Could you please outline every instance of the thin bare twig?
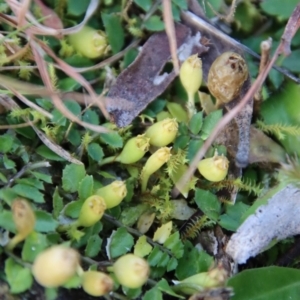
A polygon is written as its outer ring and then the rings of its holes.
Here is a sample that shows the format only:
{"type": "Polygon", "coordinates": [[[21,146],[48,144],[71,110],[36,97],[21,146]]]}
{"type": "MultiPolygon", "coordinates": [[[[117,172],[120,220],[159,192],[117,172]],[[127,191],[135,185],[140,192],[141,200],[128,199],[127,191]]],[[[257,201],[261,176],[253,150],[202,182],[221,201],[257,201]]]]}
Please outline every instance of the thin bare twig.
{"type": "Polygon", "coordinates": [[[47,161],[40,161],[42,162],[29,163],[24,166],[21,170],[10,179],[9,180],[5,187],[6,188],[10,187],[15,181],[17,179],[24,175],[27,171],[39,168],[50,167],[51,167],[50,163],[47,161]]]}
{"type": "Polygon", "coordinates": [[[163,17],[165,25],[165,30],[168,37],[170,49],[170,51],[173,63],[176,74],[179,74],[179,61],[177,55],[177,44],[175,32],[175,27],[173,19],[172,12],[171,0],[163,0],[163,17]]]}
{"type": "MultiPolygon", "coordinates": [[[[267,40],[261,42],[260,46],[261,50],[261,57],[260,61],[259,70],[258,74],[260,74],[262,72],[269,61],[270,57],[270,53],[272,45],[272,38],[269,37],[267,40]]],[[[259,89],[255,95],[254,98],[255,101],[260,102],[262,101],[261,89],[259,89]]]]}

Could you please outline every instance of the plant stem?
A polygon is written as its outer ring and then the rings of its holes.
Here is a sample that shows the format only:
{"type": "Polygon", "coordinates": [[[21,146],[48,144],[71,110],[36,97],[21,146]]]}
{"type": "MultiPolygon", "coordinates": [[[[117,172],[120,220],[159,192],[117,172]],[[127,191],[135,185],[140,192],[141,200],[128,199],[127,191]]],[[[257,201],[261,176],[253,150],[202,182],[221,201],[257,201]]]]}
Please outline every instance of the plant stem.
{"type": "Polygon", "coordinates": [[[117,155],[109,157],[104,158],[103,160],[98,163],[101,167],[102,166],[110,163],[117,162],[118,160],[118,156],[121,154],[117,154],[117,155]]]}
{"type": "Polygon", "coordinates": [[[23,261],[22,259],[18,257],[10,251],[6,249],[4,251],[6,255],[10,257],[16,261],[16,262],[24,267],[31,269],[32,265],[23,261]]]}
{"type": "Polygon", "coordinates": [[[10,187],[14,182],[14,181],[22,176],[23,176],[23,174],[29,170],[31,170],[39,168],[47,167],[51,167],[50,163],[47,161],[41,161],[39,162],[33,163],[29,163],[26,165],[16,174],[10,179],[9,180],[5,187],[10,187]]]}
{"type": "Polygon", "coordinates": [[[186,106],[187,108],[189,120],[192,118],[192,117],[196,112],[194,100],[194,94],[189,92],[188,93],[188,101],[186,106]]]}

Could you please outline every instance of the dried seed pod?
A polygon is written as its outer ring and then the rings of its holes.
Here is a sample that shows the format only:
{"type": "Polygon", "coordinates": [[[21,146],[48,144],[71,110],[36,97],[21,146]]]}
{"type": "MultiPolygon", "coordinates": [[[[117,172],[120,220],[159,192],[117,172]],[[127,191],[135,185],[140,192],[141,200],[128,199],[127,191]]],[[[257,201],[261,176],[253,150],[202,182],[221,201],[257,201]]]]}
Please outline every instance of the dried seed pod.
{"type": "Polygon", "coordinates": [[[207,85],[210,92],[217,100],[217,105],[226,104],[236,98],[240,92],[241,88],[248,77],[248,68],[244,59],[238,54],[234,52],[225,52],[217,58],[213,63],[209,71],[207,85]]]}

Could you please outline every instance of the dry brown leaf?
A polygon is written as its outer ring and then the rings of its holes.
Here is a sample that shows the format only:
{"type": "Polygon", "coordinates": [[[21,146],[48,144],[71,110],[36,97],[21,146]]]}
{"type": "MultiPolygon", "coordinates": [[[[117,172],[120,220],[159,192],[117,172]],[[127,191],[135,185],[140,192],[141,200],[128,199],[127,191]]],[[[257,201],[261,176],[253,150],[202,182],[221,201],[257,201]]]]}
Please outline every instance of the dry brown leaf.
{"type": "MultiPolygon", "coordinates": [[[[144,45],[141,52],[133,63],[117,77],[116,84],[109,90],[108,97],[114,99],[106,104],[107,111],[111,113],[113,120],[119,127],[123,127],[129,125],[135,117],[139,115],[142,110],[162,93],[176,77],[176,73],[173,69],[173,72],[161,74],[162,68],[171,60],[170,49],[167,36],[165,32],[160,32],[151,36],[144,45]]],[[[202,53],[208,49],[200,44],[200,35],[192,36],[191,31],[188,27],[180,24],[176,24],[175,31],[179,60],[182,61],[192,54],[197,53],[202,53]]]]}

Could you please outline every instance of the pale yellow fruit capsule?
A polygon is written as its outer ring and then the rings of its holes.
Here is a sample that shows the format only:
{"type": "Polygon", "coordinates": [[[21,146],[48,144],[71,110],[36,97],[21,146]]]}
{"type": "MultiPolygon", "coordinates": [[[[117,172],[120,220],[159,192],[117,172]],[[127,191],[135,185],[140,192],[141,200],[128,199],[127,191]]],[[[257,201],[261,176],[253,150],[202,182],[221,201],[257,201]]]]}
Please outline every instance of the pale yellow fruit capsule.
{"type": "Polygon", "coordinates": [[[35,260],[32,267],[32,271],[33,275],[38,283],[45,287],[51,288],[60,286],[66,283],[71,277],[75,275],[77,268],[79,264],[79,254],[74,249],[62,246],[63,245],[57,245],[45,250],[38,255],[35,260]]]}
{"type": "Polygon", "coordinates": [[[149,276],[150,270],[149,266],[146,260],[137,256],[133,254],[126,254],[118,259],[113,266],[113,270],[116,277],[120,284],[126,287],[135,289],[141,287],[147,280],[149,276]]]}
{"type": "Polygon", "coordinates": [[[213,182],[218,182],[224,180],[227,175],[229,166],[229,162],[227,158],[224,155],[218,156],[217,151],[213,157],[204,159],[200,161],[198,165],[198,169],[202,176],[206,179],[213,182]]]}
{"type": "Polygon", "coordinates": [[[158,122],[157,122],[148,128],[145,134],[150,140],[150,144],[154,146],[161,147],[167,146],[169,144],[173,142],[177,134],[178,130],[178,124],[176,120],[176,119],[167,118],[163,120],[158,122]]]}
{"type": "Polygon", "coordinates": [[[106,34],[102,31],[86,26],[84,26],[81,30],[73,34],[69,34],[69,42],[74,48],[77,51],[87,58],[97,58],[102,56],[107,53],[110,47],[109,47],[106,34]]]}
{"type": "Polygon", "coordinates": [[[180,77],[181,82],[187,93],[188,97],[187,110],[189,119],[193,118],[192,117],[196,112],[194,101],[194,96],[200,87],[202,82],[203,73],[202,66],[202,62],[200,58],[198,58],[197,54],[196,54],[187,58],[181,66],[179,75],[180,77]]]}
{"type": "Polygon", "coordinates": [[[100,196],[104,199],[106,206],[107,210],[108,209],[112,208],[120,204],[122,200],[126,197],[127,193],[127,190],[125,182],[116,180],[117,181],[114,181],[110,184],[101,188],[96,191],[96,195],[100,196]]]}
{"type": "Polygon", "coordinates": [[[111,291],[112,291],[114,283],[111,277],[104,273],[103,272],[93,271],[89,270],[91,271],[84,272],[82,276],[82,287],[86,293],[95,297],[103,296],[111,291]]]}
{"type": "Polygon", "coordinates": [[[106,208],[106,204],[104,199],[100,196],[96,195],[93,195],[86,199],[81,208],[78,220],[77,221],[77,225],[79,226],[88,227],[92,226],[99,221],[102,217],[106,208]]]}
{"type": "Polygon", "coordinates": [[[131,164],[136,162],[140,160],[145,154],[149,149],[150,143],[150,138],[148,137],[145,134],[139,135],[128,140],[123,149],[121,153],[115,160],[124,164],[131,164]]]}
{"type": "Polygon", "coordinates": [[[200,58],[196,54],[189,57],[185,60],[181,66],[179,75],[180,77],[181,82],[183,86],[187,92],[189,95],[189,93],[193,95],[197,92],[200,87],[201,86],[203,73],[202,68],[202,62],[200,58]]]}
{"type": "Polygon", "coordinates": [[[210,92],[217,100],[217,105],[225,104],[230,102],[238,96],[242,87],[244,83],[248,77],[248,68],[246,63],[244,59],[238,54],[234,52],[226,52],[216,58],[216,59],[211,66],[209,72],[207,85],[210,92]]]}
{"type": "Polygon", "coordinates": [[[152,154],[148,159],[145,165],[142,170],[141,175],[141,181],[142,191],[144,192],[146,189],[149,178],[153,173],[160,169],[163,165],[165,163],[170,159],[171,155],[171,148],[166,147],[162,147],[152,154]]]}
{"type": "Polygon", "coordinates": [[[20,242],[26,239],[27,236],[34,230],[35,222],[35,215],[30,205],[26,200],[21,198],[17,198],[12,204],[12,212],[13,220],[15,224],[17,231],[16,235],[10,240],[6,247],[7,249],[11,250],[20,242]]]}

